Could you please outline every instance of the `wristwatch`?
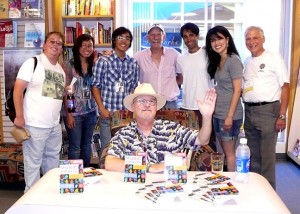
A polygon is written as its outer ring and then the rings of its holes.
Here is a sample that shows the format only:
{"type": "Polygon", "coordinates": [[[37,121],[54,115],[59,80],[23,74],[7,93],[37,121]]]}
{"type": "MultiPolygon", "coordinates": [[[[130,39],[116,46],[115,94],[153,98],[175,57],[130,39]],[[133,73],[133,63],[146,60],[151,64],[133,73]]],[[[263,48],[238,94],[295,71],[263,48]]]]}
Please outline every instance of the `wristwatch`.
{"type": "Polygon", "coordinates": [[[150,164],[151,163],[147,163],[146,166],[146,172],[149,172],[150,164]]]}
{"type": "Polygon", "coordinates": [[[286,120],[286,116],[282,114],[280,116],[279,114],[279,119],[284,120],[286,120]]]}

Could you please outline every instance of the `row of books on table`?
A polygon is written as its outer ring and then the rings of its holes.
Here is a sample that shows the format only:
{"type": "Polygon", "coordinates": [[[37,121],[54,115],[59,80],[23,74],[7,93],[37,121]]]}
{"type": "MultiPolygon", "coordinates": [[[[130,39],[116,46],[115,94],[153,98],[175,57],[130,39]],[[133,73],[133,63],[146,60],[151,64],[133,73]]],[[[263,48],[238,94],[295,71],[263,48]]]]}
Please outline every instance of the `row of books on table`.
{"type": "MultiPolygon", "coordinates": [[[[172,155],[165,156],[165,170],[162,181],[157,181],[146,184],[147,177],[146,172],[147,166],[146,161],[146,152],[135,152],[125,156],[125,160],[124,183],[145,183],[144,187],[136,189],[137,196],[140,196],[155,203],[159,201],[160,195],[171,193],[189,192],[187,197],[214,204],[217,199],[224,198],[224,196],[235,196],[239,194],[239,192],[235,186],[231,183],[231,178],[214,172],[200,172],[194,175],[192,182],[193,188],[188,188],[185,192],[185,185],[187,182],[187,177],[186,158],[185,153],[179,153],[172,155]]],[[[99,169],[91,168],[83,168],[83,160],[60,160],[60,193],[84,193],[84,185],[92,184],[100,181],[103,175],[99,169]]]]}

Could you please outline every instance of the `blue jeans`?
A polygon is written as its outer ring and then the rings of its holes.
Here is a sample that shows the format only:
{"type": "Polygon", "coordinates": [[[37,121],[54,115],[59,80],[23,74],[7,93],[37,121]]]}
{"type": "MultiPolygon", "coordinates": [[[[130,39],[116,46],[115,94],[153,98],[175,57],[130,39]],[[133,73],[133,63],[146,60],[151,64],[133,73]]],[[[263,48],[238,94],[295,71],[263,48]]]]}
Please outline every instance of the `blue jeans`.
{"type": "Polygon", "coordinates": [[[163,107],[162,109],[164,110],[177,109],[178,109],[177,104],[177,100],[173,100],[175,101],[166,101],[166,103],[163,107]]]}
{"type": "Polygon", "coordinates": [[[104,119],[100,117],[99,121],[100,133],[101,149],[99,154],[101,155],[104,148],[107,145],[111,139],[111,118],[105,119],[104,119]]]}
{"type": "MultiPolygon", "coordinates": [[[[70,129],[66,126],[66,130],[68,135],[69,142],[68,155],[68,159],[83,159],[84,165],[84,167],[88,167],[90,165],[91,153],[91,145],[94,129],[97,119],[96,115],[96,111],[94,111],[89,113],[81,115],[74,116],[75,122],[75,128],[71,129],[70,129]]],[[[66,123],[66,117],[64,117],[64,121],[66,125],[66,123]]]]}
{"type": "Polygon", "coordinates": [[[62,141],[62,130],[61,123],[51,128],[42,128],[34,127],[26,125],[26,126],[32,137],[28,140],[24,141],[22,147],[23,151],[24,165],[24,174],[26,186],[25,188],[25,192],[36,182],[40,179],[40,173],[44,174],[50,170],[59,166],[59,154],[61,149],[62,141]]]}

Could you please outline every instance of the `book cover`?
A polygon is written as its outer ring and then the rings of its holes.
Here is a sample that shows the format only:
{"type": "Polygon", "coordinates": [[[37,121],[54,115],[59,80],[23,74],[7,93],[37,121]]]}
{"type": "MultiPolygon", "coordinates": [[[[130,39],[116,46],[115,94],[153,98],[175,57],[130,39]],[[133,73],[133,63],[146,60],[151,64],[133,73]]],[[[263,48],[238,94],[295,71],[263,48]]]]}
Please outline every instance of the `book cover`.
{"type": "Polygon", "coordinates": [[[15,21],[13,21],[13,33],[5,34],[5,47],[16,47],[17,45],[17,22],[15,21]]]}
{"type": "Polygon", "coordinates": [[[32,23],[26,22],[25,24],[24,43],[24,47],[42,47],[44,43],[45,33],[45,23],[32,23]]]}
{"type": "Polygon", "coordinates": [[[111,0],[101,0],[100,3],[100,15],[111,15],[111,0]]]}
{"type": "MultiPolygon", "coordinates": [[[[14,35],[13,29],[13,21],[11,20],[3,20],[5,21],[0,21],[0,47],[8,47],[5,45],[8,45],[12,43],[14,35]]],[[[10,47],[12,46],[7,46],[10,47]]]]}
{"type": "Polygon", "coordinates": [[[3,19],[8,18],[8,8],[9,0],[0,0],[0,19],[3,19]]]}
{"type": "Polygon", "coordinates": [[[178,183],[187,183],[187,171],[186,158],[186,154],[184,153],[177,153],[175,154],[169,154],[165,156],[165,174],[166,180],[170,180],[175,182],[178,183]]]}
{"type": "Polygon", "coordinates": [[[59,164],[60,172],[60,193],[82,193],[84,190],[84,181],[83,164],[83,160],[60,160],[59,164]]]}
{"type": "Polygon", "coordinates": [[[66,0],[65,3],[65,15],[68,16],[73,16],[77,15],[77,0],[66,0]]]}
{"type": "Polygon", "coordinates": [[[82,34],[83,32],[83,27],[81,23],[77,21],[76,22],[75,26],[76,24],[75,28],[76,26],[76,32],[75,30],[76,36],[76,38],[82,34]]]}
{"type": "Polygon", "coordinates": [[[92,15],[100,15],[100,0],[94,0],[93,3],[92,7],[93,7],[92,11],[93,11],[92,15]]]}
{"type": "Polygon", "coordinates": [[[213,174],[205,178],[205,180],[206,180],[211,184],[218,184],[228,180],[230,180],[230,178],[228,177],[217,173],[213,173],[213,174]]]}
{"type": "Polygon", "coordinates": [[[237,189],[232,183],[229,182],[225,184],[219,184],[217,187],[211,188],[211,192],[212,192],[214,196],[231,195],[238,195],[239,193],[239,191],[237,189]]]}
{"type": "Polygon", "coordinates": [[[77,15],[84,15],[85,12],[86,0],[78,0],[77,9],[77,15]]]}
{"type": "Polygon", "coordinates": [[[100,171],[100,170],[93,167],[86,167],[88,168],[84,168],[83,171],[84,177],[84,181],[85,185],[94,183],[100,181],[103,176],[103,175],[100,171]]]}
{"type": "Polygon", "coordinates": [[[124,182],[144,183],[145,183],[146,177],[146,152],[133,152],[130,154],[125,156],[125,165],[124,178],[124,182]]]}
{"type": "Polygon", "coordinates": [[[41,17],[41,0],[25,0],[24,5],[25,5],[24,8],[24,16],[27,17],[41,17]]]}
{"type": "Polygon", "coordinates": [[[20,18],[21,16],[21,5],[22,1],[20,0],[10,0],[8,6],[8,14],[9,18],[20,18]]]}
{"type": "Polygon", "coordinates": [[[91,4],[91,0],[85,0],[85,4],[86,2],[85,7],[84,15],[92,15],[90,14],[91,8],[90,9],[91,4]]]}

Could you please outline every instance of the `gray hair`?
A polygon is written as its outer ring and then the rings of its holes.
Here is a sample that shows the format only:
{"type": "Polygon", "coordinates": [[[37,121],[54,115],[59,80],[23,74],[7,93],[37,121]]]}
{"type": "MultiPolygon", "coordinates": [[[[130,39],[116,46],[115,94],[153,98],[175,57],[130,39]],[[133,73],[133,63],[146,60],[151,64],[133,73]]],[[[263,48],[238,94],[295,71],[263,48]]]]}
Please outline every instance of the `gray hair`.
{"type": "Polygon", "coordinates": [[[264,36],[264,32],[262,28],[258,26],[248,26],[250,27],[246,28],[244,35],[246,38],[246,35],[249,31],[254,30],[258,30],[263,38],[264,36]]]}

